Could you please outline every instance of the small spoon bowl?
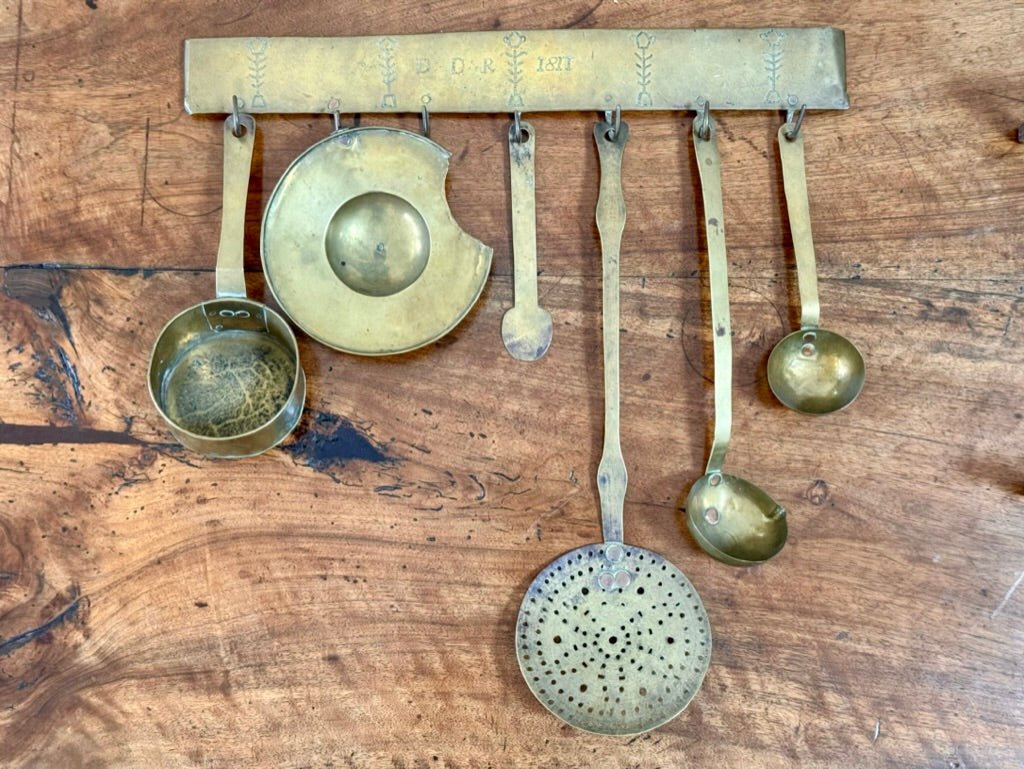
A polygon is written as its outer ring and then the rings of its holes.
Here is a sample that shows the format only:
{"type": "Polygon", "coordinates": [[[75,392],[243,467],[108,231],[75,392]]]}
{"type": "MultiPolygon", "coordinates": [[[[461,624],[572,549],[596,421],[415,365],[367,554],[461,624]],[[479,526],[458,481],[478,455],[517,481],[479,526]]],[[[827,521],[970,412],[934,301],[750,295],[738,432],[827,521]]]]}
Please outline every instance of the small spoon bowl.
{"type": "Polygon", "coordinates": [[[769,356],[767,375],[771,390],[784,405],[800,413],[815,415],[828,414],[845,408],[855,400],[862,390],[865,379],[865,366],[863,358],[855,346],[841,335],[819,328],[805,328],[787,335],[774,348],[769,356]]]}
{"type": "Polygon", "coordinates": [[[784,547],[787,538],[788,527],[785,509],[760,488],[738,477],[713,471],[703,476],[694,483],[688,495],[686,505],[688,528],[703,550],[722,562],[736,566],[754,565],[772,558],[784,547]]]}
{"type": "Polygon", "coordinates": [[[536,306],[532,307],[518,304],[507,310],[502,319],[502,339],[507,350],[513,358],[525,361],[534,361],[544,356],[551,344],[553,332],[552,319],[550,313],[542,307],[536,306]]]}

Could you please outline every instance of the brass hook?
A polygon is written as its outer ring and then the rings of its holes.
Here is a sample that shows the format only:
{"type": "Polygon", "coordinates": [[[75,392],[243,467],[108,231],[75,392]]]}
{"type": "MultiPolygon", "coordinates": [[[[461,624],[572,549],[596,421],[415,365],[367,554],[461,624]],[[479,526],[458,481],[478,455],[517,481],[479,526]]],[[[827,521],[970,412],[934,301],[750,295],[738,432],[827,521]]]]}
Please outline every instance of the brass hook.
{"type": "Polygon", "coordinates": [[[522,127],[521,117],[522,113],[519,111],[513,112],[513,120],[509,128],[509,140],[515,143],[522,143],[526,141],[528,137],[526,130],[522,127]]]}
{"type": "MultiPolygon", "coordinates": [[[[361,113],[354,113],[352,117],[352,126],[346,126],[342,124],[341,111],[334,109],[331,113],[333,124],[333,129],[335,133],[339,131],[352,129],[360,127],[361,122],[361,113]]],[[[337,106],[337,102],[332,101],[328,106],[329,110],[332,106],[337,106]]]]}
{"type": "Polygon", "coordinates": [[[430,134],[430,120],[428,111],[426,105],[424,105],[421,110],[421,125],[423,136],[429,138],[430,134]]]}
{"type": "Polygon", "coordinates": [[[793,141],[798,137],[806,112],[806,105],[802,105],[797,115],[795,109],[791,108],[787,110],[786,126],[788,126],[785,135],[788,140],[793,141]],[[797,118],[794,124],[794,114],[797,118]]]}
{"type": "Polygon", "coordinates": [[[232,111],[231,118],[232,122],[231,133],[237,138],[241,138],[245,133],[245,128],[240,119],[241,101],[237,95],[232,95],[232,111]]]}
{"type": "Polygon", "coordinates": [[[607,139],[614,141],[616,138],[621,125],[621,105],[616,105],[615,110],[606,110],[604,114],[604,119],[611,127],[607,134],[607,139]]]}
{"type": "Polygon", "coordinates": [[[701,108],[696,119],[697,123],[696,132],[699,138],[705,141],[709,140],[711,137],[710,100],[704,100],[701,108]]]}

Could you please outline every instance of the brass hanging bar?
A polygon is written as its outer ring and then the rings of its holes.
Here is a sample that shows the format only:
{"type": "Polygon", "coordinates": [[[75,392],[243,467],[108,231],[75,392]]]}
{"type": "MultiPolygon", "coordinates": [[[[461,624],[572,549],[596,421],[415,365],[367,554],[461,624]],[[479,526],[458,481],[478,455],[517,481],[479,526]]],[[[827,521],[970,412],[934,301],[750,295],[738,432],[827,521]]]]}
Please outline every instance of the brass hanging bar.
{"type": "Polygon", "coordinates": [[[232,95],[242,94],[242,108],[250,113],[331,113],[339,102],[350,112],[385,113],[491,113],[559,111],[648,110],[696,110],[702,96],[717,110],[786,110],[803,104],[809,109],[847,109],[844,32],[831,27],[812,28],[596,30],[530,30],[332,38],[267,37],[190,39],[185,42],[184,85],[185,109],[192,114],[233,112],[232,95]]]}

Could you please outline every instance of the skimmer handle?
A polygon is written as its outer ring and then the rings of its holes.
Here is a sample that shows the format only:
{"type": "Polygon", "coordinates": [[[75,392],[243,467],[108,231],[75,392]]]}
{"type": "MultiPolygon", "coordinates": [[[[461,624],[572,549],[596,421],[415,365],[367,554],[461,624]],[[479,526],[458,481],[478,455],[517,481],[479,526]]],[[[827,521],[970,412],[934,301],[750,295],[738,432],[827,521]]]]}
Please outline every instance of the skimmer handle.
{"type": "Polygon", "coordinates": [[[628,125],[620,120],[615,128],[610,122],[598,121],[594,130],[600,165],[600,185],[596,211],[596,222],[600,237],[602,255],[603,301],[604,402],[605,410],[604,445],[597,477],[601,508],[603,537],[606,542],[623,542],[623,508],[628,479],[620,445],[619,388],[620,245],[626,217],[626,211],[621,179],[621,167],[624,148],[628,135],[628,125]]]}

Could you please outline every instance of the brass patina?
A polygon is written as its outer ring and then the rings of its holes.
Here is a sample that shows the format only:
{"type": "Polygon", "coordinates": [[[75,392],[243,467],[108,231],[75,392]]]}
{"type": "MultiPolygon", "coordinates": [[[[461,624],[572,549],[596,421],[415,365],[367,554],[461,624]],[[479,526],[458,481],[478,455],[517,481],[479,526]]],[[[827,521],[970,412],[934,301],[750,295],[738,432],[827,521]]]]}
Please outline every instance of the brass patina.
{"type": "Polygon", "coordinates": [[[538,304],[534,155],[535,139],[534,128],[517,114],[509,129],[510,181],[514,271],[514,306],[506,311],[502,319],[502,340],[509,354],[518,360],[529,361],[537,360],[547,352],[552,339],[552,321],[550,313],[538,304]]]}
{"type": "Polygon", "coordinates": [[[216,271],[216,300],[199,303],[178,314],[161,331],[150,358],[148,380],[151,399],[177,439],[191,450],[213,457],[243,457],[262,453],[280,442],[291,432],[300,417],[305,398],[306,386],[295,337],[285,320],[270,308],[246,298],[243,263],[245,209],[256,125],[253,117],[243,114],[229,117],[224,125],[224,168],[222,221],[216,271]]]}
{"type": "Polygon", "coordinates": [[[763,490],[739,477],[721,473],[731,436],[732,414],[732,334],[730,317],[723,198],[715,122],[704,108],[703,114],[693,124],[693,141],[701,181],[709,264],[714,371],[714,429],[712,446],[705,473],[691,488],[685,505],[689,529],[700,546],[713,557],[730,565],[745,566],[766,560],[777,554],[785,544],[788,529],[785,510],[763,490]]]}
{"type": "Polygon", "coordinates": [[[819,327],[820,316],[815,257],[811,227],[804,158],[804,131],[800,130],[801,121],[793,123],[791,118],[778,131],[778,143],[781,156],[788,214],[790,222],[796,262],[801,309],[801,327],[780,340],[770,354],[767,369],[769,385],[777,398],[788,407],[802,413],[816,415],[827,414],[847,407],[861,392],[865,379],[865,366],[863,358],[853,343],[838,334],[819,327]]]}
{"type": "Polygon", "coordinates": [[[777,110],[805,103],[809,109],[847,109],[844,33],[834,27],[745,29],[523,30],[338,38],[296,38],[266,37],[191,39],[185,43],[185,107],[191,114],[231,112],[233,95],[241,95],[249,111],[262,113],[401,112],[418,114],[424,108],[433,113],[481,112],[486,113],[592,110],[685,110],[697,108],[700,96],[710,100],[717,110],[777,110]]]}
{"type": "Polygon", "coordinates": [[[424,136],[395,128],[369,127],[337,131],[303,152],[284,173],[273,192],[264,215],[261,250],[268,286],[285,313],[310,336],[335,349],[362,355],[398,354],[426,345],[447,333],[465,316],[480,295],[490,268],[492,250],[460,229],[448,208],[444,187],[450,153],[424,136]]]}
{"type": "Polygon", "coordinates": [[[603,259],[603,328],[605,407],[604,447],[597,477],[604,541],[567,552],[546,566],[530,585],[521,605],[516,628],[517,657],[524,679],[535,696],[549,711],[576,728],[596,733],[620,735],[641,733],[660,726],[678,715],[698,692],[710,662],[711,635],[706,611],[694,587],[680,570],[656,552],[623,543],[623,506],[628,480],[619,442],[619,253],[626,214],[621,183],[621,161],[628,133],[627,123],[599,122],[594,129],[602,169],[597,216],[603,259]]]}

